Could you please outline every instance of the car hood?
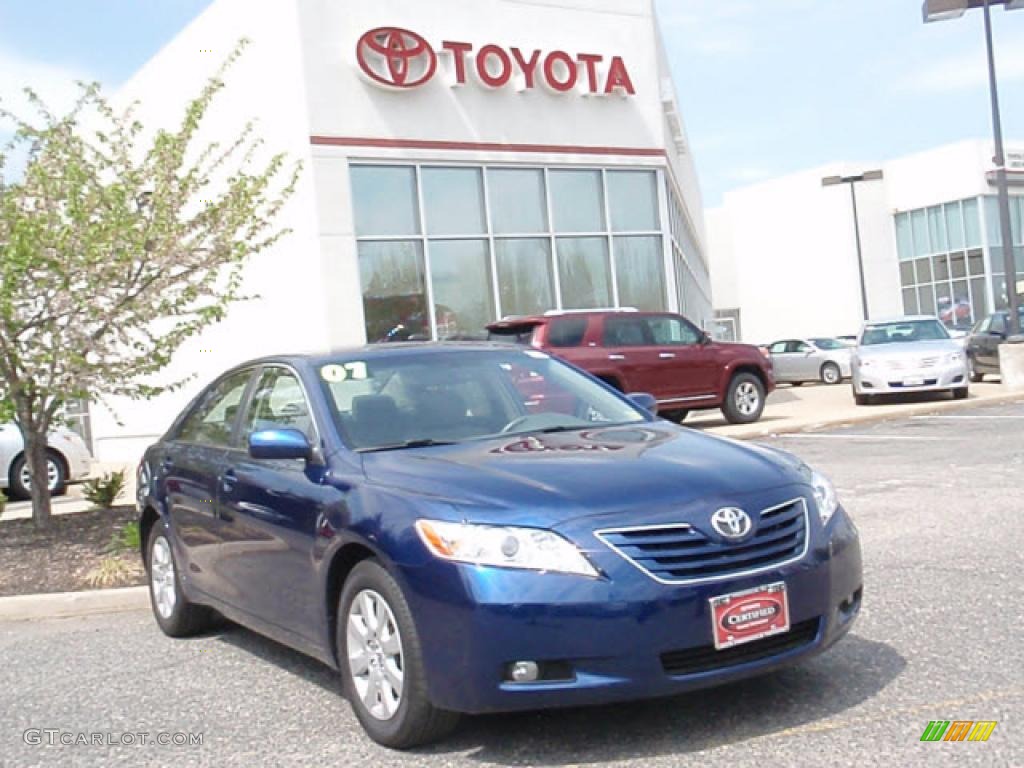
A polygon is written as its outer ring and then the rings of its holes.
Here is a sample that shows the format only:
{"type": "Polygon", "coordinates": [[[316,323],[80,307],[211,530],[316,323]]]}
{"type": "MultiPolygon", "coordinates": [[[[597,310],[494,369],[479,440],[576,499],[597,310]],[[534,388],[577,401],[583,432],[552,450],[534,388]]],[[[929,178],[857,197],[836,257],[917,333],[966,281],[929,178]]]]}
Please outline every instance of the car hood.
{"type": "Polygon", "coordinates": [[[859,346],[856,351],[857,357],[861,360],[869,359],[873,360],[904,359],[911,357],[923,357],[953,353],[961,350],[961,346],[953,340],[932,340],[934,341],[900,342],[867,346],[859,346]]]}
{"type": "Polygon", "coordinates": [[[476,522],[553,526],[575,518],[629,512],[629,519],[655,522],[660,509],[676,509],[698,500],[705,504],[745,503],[764,491],[804,482],[797,459],[778,450],[709,436],[667,423],[652,422],[634,426],[594,428],[562,433],[510,436],[453,445],[362,454],[366,473],[370,481],[456,507],[458,513],[476,522]]]}

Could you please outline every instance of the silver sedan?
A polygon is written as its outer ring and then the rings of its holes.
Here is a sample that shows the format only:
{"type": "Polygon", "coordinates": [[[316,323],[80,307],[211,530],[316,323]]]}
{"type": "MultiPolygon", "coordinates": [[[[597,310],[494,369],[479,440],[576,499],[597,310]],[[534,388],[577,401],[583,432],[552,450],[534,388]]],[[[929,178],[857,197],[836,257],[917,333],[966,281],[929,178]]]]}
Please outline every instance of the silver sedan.
{"type": "MultiPolygon", "coordinates": [[[[48,436],[48,483],[51,494],[58,495],[64,491],[68,482],[83,479],[90,474],[92,458],[82,438],[75,432],[64,427],[56,427],[48,436]]],[[[24,499],[29,497],[30,485],[28,468],[25,460],[23,439],[19,430],[14,424],[0,424],[0,491],[5,491],[9,497],[24,499]]]]}
{"type": "Polygon", "coordinates": [[[787,382],[797,386],[805,382],[818,381],[831,385],[840,383],[843,379],[851,377],[851,348],[836,339],[820,337],[782,340],[769,345],[769,350],[777,382],[787,382]]]}

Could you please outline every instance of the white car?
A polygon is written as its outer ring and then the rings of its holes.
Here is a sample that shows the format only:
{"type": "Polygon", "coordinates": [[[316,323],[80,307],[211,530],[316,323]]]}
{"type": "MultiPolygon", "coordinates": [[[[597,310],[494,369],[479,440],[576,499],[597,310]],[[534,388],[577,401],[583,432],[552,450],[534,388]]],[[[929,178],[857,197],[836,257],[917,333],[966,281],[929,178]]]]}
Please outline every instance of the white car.
{"type": "MultiPolygon", "coordinates": [[[[92,458],[83,440],[76,432],[61,426],[53,429],[48,438],[48,483],[51,494],[58,495],[65,491],[67,483],[86,478],[91,470],[92,458]]],[[[30,477],[24,454],[24,443],[19,429],[13,424],[0,424],[0,490],[15,499],[28,499],[30,494],[30,477]]]]}
{"type": "Polygon", "coordinates": [[[854,398],[858,405],[870,404],[880,395],[914,392],[929,392],[950,391],[957,400],[968,397],[969,372],[965,351],[959,342],[951,338],[946,328],[937,318],[928,316],[911,316],[903,318],[865,323],[859,336],[852,360],[852,379],[854,398]]]}

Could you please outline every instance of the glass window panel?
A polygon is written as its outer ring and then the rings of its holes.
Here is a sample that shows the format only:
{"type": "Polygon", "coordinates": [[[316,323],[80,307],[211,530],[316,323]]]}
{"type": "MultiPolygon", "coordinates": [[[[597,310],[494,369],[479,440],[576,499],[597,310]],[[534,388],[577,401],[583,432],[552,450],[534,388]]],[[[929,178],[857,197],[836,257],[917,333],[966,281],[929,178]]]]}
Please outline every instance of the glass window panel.
{"type": "Polygon", "coordinates": [[[919,288],[919,310],[921,314],[932,315],[936,315],[936,310],[935,299],[932,286],[928,285],[924,285],[919,288]]]}
{"type": "Polygon", "coordinates": [[[926,258],[922,259],[917,259],[915,262],[918,283],[928,283],[932,282],[932,272],[930,260],[926,258]]]}
{"type": "Polygon", "coordinates": [[[555,232],[590,232],[603,231],[605,227],[603,194],[601,188],[601,175],[599,171],[581,170],[551,170],[549,174],[551,200],[555,232]]]}
{"type": "Polygon", "coordinates": [[[954,327],[966,329],[972,324],[972,310],[967,280],[957,280],[952,283],[952,320],[950,324],[954,327]]]}
{"type": "Polygon", "coordinates": [[[443,339],[458,336],[479,336],[485,332],[485,326],[495,318],[487,240],[433,240],[429,243],[431,284],[435,309],[437,337],[443,339]]]}
{"type": "Polygon", "coordinates": [[[984,263],[983,252],[980,250],[973,250],[968,253],[968,266],[971,276],[984,275],[984,263]]]}
{"type": "Polygon", "coordinates": [[[255,389],[248,409],[243,436],[246,440],[254,431],[277,429],[296,429],[302,432],[311,443],[317,438],[312,415],[301,385],[295,375],[283,368],[271,367],[263,372],[255,389]]]}
{"type": "Polygon", "coordinates": [[[948,326],[952,326],[954,316],[952,295],[949,282],[935,284],[936,306],[937,314],[940,320],[948,326]]]}
{"type": "Polygon", "coordinates": [[[910,213],[898,213],[895,218],[896,236],[897,240],[898,256],[900,260],[910,259],[914,256],[913,247],[913,240],[910,217],[910,213]]]}
{"type": "Polygon", "coordinates": [[[984,198],[985,202],[985,209],[987,236],[989,246],[998,246],[1002,244],[1000,221],[998,201],[996,197],[989,196],[984,198]]]}
{"type": "Polygon", "coordinates": [[[664,266],[661,238],[656,236],[614,237],[615,266],[620,306],[634,307],[643,310],[656,311],[665,309],[664,266]]]}
{"type": "Polygon", "coordinates": [[[984,278],[975,278],[970,281],[971,299],[973,314],[973,318],[976,322],[987,315],[987,302],[985,290],[986,282],[984,278]]]}
{"type": "Polygon", "coordinates": [[[924,209],[920,209],[912,212],[912,225],[914,242],[915,254],[919,256],[932,253],[928,239],[928,230],[926,213],[924,209]]]}
{"type": "Polygon", "coordinates": [[[501,312],[503,316],[540,314],[555,307],[551,258],[549,238],[530,238],[526,239],[502,239],[495,242],[501,312]]]}
{"type": "Polygon", "coordinates": [[[1020,244],[1022,241],[1022,226],[1020,201],[1015,198],[1011,198],[1009,202],[1011,225],[1011,233],[1014,244],[1020,244]]]}
{"type": "Polygon", "coordinates": [[[948,258],[944,255],[933,257],[933,278],[935,282],[948,280],[950,276],[948,258]]]}
{"type": "Polygon", "coordinates": [[[476,168],[423,168],[421,172],[422,194],[427,232],[432,235],[481,234],[485,232],[483,195],[480,169],[476,168]]]}
{"type": "Polygon", "coordinates": [[[241,403],[252,374],[252,368],[232,375],[205,393],[200,402],[181,425],[175,439],[187,442],[220,446],[229,446],[241,403]]]}
{"type": "Polygon", "coordinates": [[[493,168],[487,170],[488,192],[493,231],[498,234],[520,234],[546,232],[548,228],[543,173],[540,169],[527,169],[493,168]]]}
{"type": "Polygon", "coordinates": [[[944,210],[946,222],[947,238],[947,244],[949,248],[955,250],[962,249],[964,246],[963,222],[959,202],[955,203],[948,203],[944,205],[944,210]]]}
{"type": "Polygon", "coordinates": [[[940,252],[948,250],[943,217],[943,211],[941,206],[935,206],[927,209],[930,241],[933,251],[938,251],[940,252]]]}
{"type": "Polygon", "coordinates": [[[607,171],[606,176],[608,189],[611,223],[613,231],[649,231],[659,229],[656,177],[654,171],[607,171]]]}
{"type": "Polygon", "coordinates": [[[920,313],[919,312],[917,297],[917,292],[915,288],[904,288],[902,292],[903,296],[903,302],[904,314],[912,315],[920,313]]]}
{"type": "Polygon", "coordinates": [[[559,238],[556,243],[560,286],[562,297],[562,307],[567,309],[582,308],[607,307],[612,306],[612,297],[607,239],[600,237],[581,237],[579,238],[559,238]]]}
{"type": "Polygon", "coordinates": [[[995,311],[1000,311],[1008,308],[1008,297],[1006,289],[1006,282],[1004,276],[1000,274],[993,277],[993,284],[995,304],[995,311]]]}
{"type": "Polygon", "coordinates": [[[414,168],[401,166],[352,166],[350,169],[356,234],[360,236],[388,236],[420,234],[416,198],[414,168]]]}
{"type": "Polygon", "coordinates": [[[913,262],[909,261],[900,262],[900,268],[901,284],[904,286],[912,286],[916,282],[914,274],[913,262]]]}
{"type": "Polygon", "coordinates": [[[954,253],[949,255],[951,275],[954,279],[966,277],[967,272],[966,255],[963,253],[954,253]]]}
{"type": "Polygon", "coordinates": [[[429,315],[421,244],[417,241],[392,241],[388,242],[360,242],[359,247],[359,261],[367,341],[372,342],[384,340],[430,339],[429,315]]]}
{"type": "Polygon", "coordinates": [[[976,198],[973,198],[962,201],[963,211],[963,217],[965,229],[965,244],[967,248],[978,247],[982,244],[980,216],[978,202],[976,198]]]}

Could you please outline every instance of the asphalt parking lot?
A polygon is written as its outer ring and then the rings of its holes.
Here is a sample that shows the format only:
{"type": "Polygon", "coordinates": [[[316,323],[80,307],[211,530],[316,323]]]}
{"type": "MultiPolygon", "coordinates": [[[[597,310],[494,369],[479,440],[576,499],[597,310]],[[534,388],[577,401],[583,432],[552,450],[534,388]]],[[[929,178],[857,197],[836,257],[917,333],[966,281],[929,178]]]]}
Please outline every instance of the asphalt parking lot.
{"type": "Polygon", "coordinates": [[[1021,521],[1024,480],[1024,402],[912,417],[816,433],[781,436],[769,441],[797,453],[832,476],[863,537],[866,605],[852,634],[827,654],[771,676],[685,697],[626,706],[471,718],[445,743],[405,755],[385,751],[368,740],[339,696],[334,673],[315,662],[237,627],[182,642],[166,639],[146,613],[0,624],[0,765],[241,765],[563,766],[579,764],[654,766],[951,765],[1024,766],[1024,583],[1020,579],[1024,533],[1021,521]],[[202,746],[36,746],[24,743],[29,728],[122,733],[201,732],[202,746]],[[988,743],[921,743],[919,739],[929,720],[998,720],[988,743]]]}

